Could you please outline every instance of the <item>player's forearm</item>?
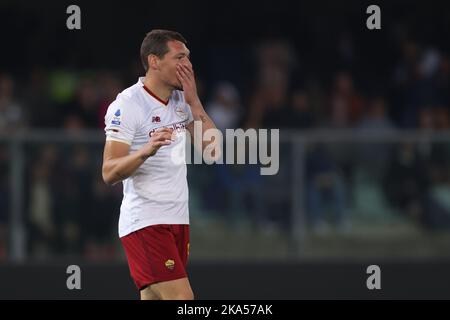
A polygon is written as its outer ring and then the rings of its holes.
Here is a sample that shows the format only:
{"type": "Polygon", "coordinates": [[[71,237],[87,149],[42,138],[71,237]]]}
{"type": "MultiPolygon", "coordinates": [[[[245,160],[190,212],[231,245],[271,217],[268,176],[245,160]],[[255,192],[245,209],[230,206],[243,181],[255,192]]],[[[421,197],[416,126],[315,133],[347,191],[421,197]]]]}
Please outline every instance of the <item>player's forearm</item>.
{"type": "MultiPolygon", "coordinates": [[[[202,136],[207,130],[212,129],[216,129],[215,123],[212,120],[207,114],[202,105],[200,101],[198,100],[190,105],[191,107],[191,111],[193,116],[194,122],[195,124],[195,121],[201,121],[202,127],[202,136]]],[[[203,141],[202,146],[203,150],[204,150],[206,146],[210,144],[210,142],[208,141],[203,141]]]]}
{"type": "Polygon", "coordinates": [[[208,116],[200,102],[191,104],[191,110],[193,117],[194,121],[190,128],[190,132],[194,146],[198,146],[195,140],[194,128],[200,121],[202,130],[201,138],[202,142],[201,147],[202,150],[196,150],[199,152],[210,161],[214,161],[218,160],[221,156],[222,152],[221,147],[221,141],[216,141],[214,134],[211,140],[205,139],[205,133],[210,129],[217,130],[215,124],[209,116],[208,116]]]}
{"type": "Polygon", "coordinates": [[[121,181],[126,179],[132,175],[145,161],[149,157],[140,150],[123,157],[108,160],[104,161],[103,168],[102,167],[103,178],[105,182],[110,185],[113,185],[121,181]]]}

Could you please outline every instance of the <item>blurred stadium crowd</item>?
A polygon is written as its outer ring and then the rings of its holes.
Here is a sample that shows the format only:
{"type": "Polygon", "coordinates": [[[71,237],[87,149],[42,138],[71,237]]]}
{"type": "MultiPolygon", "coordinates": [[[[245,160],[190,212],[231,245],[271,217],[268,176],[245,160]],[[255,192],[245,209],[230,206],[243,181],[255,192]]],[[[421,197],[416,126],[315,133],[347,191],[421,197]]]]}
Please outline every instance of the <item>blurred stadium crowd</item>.
{"type": "MultiPolygon", "coordinates": [[[[417,40],[399,27],[392,36],[375,62],[364,55],[373,49],[361,38],[361,34],[350,29],[344,30],[325,49],[320,42],[269,36],[244,47],[230,46],[221,54],[213,55],[224,48],[206,49],[207,61],[195,56],[202,48],[191,48],[201,98],[207,111],[221,130],[228,128],[272,128],[300,130],[315,129],[387,132],[404,129],[416,129],[433,132],[450,130],[450,51],[440,43],[429,43],[417,40]]],[[[28,248],[30,254],[37,257],[55,253],[75,253],[94,258],[112,258],[117,254],[114,244],[121,194],[120,186],[108,187],[102,182],[100,170],[102,146],[39,143],[26,146],[26,187],[25,202],[28,248]]],[[[332,203],[336,224],[344,230],[350,227],[345,214],[351,206],[356,167],[367,167],[364,174],[379,183],[386,201],[409,218],[430,229],[450,228],[449,208],[429,195],[434,185],[449,184],[450,144],[434,143],[425,150],[414,144],[369,146],[358,148],[358,158],[341,162],[332,149],[325,145],[307,146],[305,196],[310,226],[319,233],[324,227],[323,205],[332,203]]],[[[133,84],[142,73],[137,56],[121,62],[130,67],[118,69],[78,69],[35,66],[19,76],[7,71],[0,71],[0,134],[7,137],[19,131],[31,132],[35,129],[60,129],[71,134],[88,129],[102,131],[104,126],[104,114],[109,104],[121,90],[133,84]]],[[[192,181],[202,198],[199,207],[224,216],[241,211],[236,206],[244,206],[251,220],[262,228],[273,228],[273,216],[261,212],[274,211],[263,201],[265,193],[274,193],[272,179],[276,179],[280,188],[274,198],[281,198],[273,204],[281,214],[276,217],[276,228],[289,228],[290,185],[282,181],[290,172],[289,168],[281,168],[279,177],[266,180],[251,166],[217,166],[213,168],[189,168],[212,176],[192,181]],[[262,191],[268,180],[271,185],[271,191],[262,191]]],[[[0,142],[0,260],[7,255],[7,227],[10,201],[9,150],[7,142],[0,142]]],[[[229,216],[230,220],[239,224],[242,218],[229,216]]]]}

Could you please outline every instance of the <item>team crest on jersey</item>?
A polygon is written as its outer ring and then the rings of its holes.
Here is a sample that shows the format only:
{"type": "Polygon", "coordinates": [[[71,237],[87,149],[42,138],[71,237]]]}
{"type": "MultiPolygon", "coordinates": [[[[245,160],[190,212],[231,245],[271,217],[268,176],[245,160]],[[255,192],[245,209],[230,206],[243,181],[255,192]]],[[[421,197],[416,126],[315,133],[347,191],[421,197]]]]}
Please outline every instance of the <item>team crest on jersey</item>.
{"type": "Polygon", "coordinates": [[[181,107],[177,107],[175,110],[175,111],[178,117],[179,116],[182,120],[186,120],[188,119],[188,115],[181,107]]]}
{"type": "Polygon", "coordinates": [[[116,109],[118,110],[114,113],[114,116],[111,122],[112,124],[116,125],[120,125],[121,121],[121,113],[120,109],[116,109]]]}
{"type": "Polygon", "coordinates": [[[161,121],[160,117],[158,116],[152,116],[152,123],[160,123],[161,121]]]}
{"type": "Polygon", "coordinates": [[[175,265],[175,264],[174,260],[170,259],[165,262],[165,266],[170,270],[173,270],[175,265]]]}

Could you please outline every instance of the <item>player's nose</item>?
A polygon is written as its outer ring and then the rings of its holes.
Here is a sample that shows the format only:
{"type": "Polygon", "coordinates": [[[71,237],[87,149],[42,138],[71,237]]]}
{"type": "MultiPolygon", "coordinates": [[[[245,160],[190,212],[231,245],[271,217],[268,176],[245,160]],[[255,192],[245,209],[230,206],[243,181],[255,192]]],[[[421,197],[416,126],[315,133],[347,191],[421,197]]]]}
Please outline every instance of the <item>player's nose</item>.
{"type": "Polygon", "coordinates": [[[192,67],[192,65],[188,57],[184,57],[181,59],[181,63],[186,66],[191,67],[192,67]]]}

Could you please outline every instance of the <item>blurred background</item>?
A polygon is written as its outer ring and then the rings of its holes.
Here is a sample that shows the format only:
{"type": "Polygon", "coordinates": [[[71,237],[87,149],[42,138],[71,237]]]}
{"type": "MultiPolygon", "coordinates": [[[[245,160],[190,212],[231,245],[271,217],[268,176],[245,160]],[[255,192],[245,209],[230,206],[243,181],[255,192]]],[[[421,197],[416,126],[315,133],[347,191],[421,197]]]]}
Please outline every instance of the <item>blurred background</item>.
{"type": "Polygon", "coordinates": [[[365,267],[369,264],[386,265],[393,284],[386,290],[394,297],[412,295],[450,297],[450,278],[444,271],[450,260],[450,40],[450,5],[444,1],[380,1],[382,30],[368,30],[366,8],[372,3],[364,1],[284,1],[232,2],[228,1],[124,2],[37,2],[1,0],[0,5],[0,193],[0,298],[66,297],[64,265],[81,264],[91,271],[92,289],[85,289],[83,297],[136,298],[116,229],[122,193],[121,184],[110,188],[102,182],[101,168],[104,139],[104,113],[117,94],[143,75],[138,52],[143,36],[154,27],[177,30],[187,38],[203,106],[219,128],[280,128],[280,170],[276,176],[260,176],[258,165],[188,165],[191,225],[191,268],[193,287],[201,298],[256,298],[365,297],[365,267]],[[81,7],[81,30],[66,29],[66,8],[72,3],[81,7]],[[48,280],[45,290],[25,292],[16,289],[18,277],[23,282],[48,280]],[[416,270],[416,291],[407,289],[412,270],[416,270]],[[62,280],[57,286],[52,278],[56,271],[62,280]],[[101,281],[113,282],[107,292],[101,281]]]}

